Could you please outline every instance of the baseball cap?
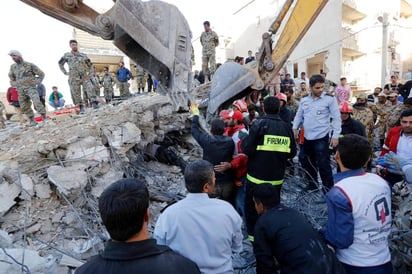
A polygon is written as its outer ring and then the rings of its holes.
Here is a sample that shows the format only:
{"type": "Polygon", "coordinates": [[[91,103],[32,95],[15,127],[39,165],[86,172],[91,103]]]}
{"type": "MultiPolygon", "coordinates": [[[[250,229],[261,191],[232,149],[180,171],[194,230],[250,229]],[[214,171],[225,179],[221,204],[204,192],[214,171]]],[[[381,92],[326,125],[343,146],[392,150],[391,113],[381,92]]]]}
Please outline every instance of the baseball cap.
{"type": "Polygon", "coordinates": [[[383,92],[381,92],[376,96],[381,97],[386,97],[386,94],[383,92]]]}
{"type": "Polygon", "coordinates": [[[387,96],[390,97],[398,97],[398,94],[394,92],[392,92],[387,96]]]}
{"type": "Polygon", "coordinates": [[[8,55],[12,56],[10,55],[14,55],[22,57],[22,55],[19,51],[15,50],[10,50],[8,54],[8,55]]]}

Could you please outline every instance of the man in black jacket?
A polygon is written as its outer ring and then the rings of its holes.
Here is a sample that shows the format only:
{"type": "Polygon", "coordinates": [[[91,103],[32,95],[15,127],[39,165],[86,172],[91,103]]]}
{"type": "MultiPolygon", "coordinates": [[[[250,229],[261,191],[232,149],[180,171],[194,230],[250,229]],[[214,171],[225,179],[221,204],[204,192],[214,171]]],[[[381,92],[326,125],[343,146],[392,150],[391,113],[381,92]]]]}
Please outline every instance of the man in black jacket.
{"type": "MultiPolygon", "coordinates": [[[[191,131],[194,138],[203,149],[203,159],[208,161],[214,165],[214,166],[222,164],[224,162],[232,162],[235,147],[232,138],[223,135],[225,129],[225,125],[224,121],[218,118],[212,120],[210,124],[210,130],[211,134],[206,133],[200,129],[199,118],[199,111],[197,105],[192,105],[191,110],[194,116],[193,117],[191,131]]],[[[233,204],[234,198],[234,180],[235,178],[233,170],[229,169],[229,170],[222,172],[215,171],[216,181],[215,189],[211,196],[223,199],[233,204]]]]}
{"type": "Polygon", "coordinates": [[[339,111],[340,109],[342,123],[341,128],[341,135],[350,134],[357,134],[361,136],[366,137],[366,132],[365,128],[362,123],[356,120],[352,119],[351,115],[353,111],[352,110],[352,106],[347,102],[345,101],[339,104],[339,111]]]}
{"type": "Polygon", "coordinates": [[[246,225],[250,240],[253,241],[253,231],[258,216],[253,204],[253,190],[256,185],[263,183],[271,183],[278,191],[280,200],[280,192],[284,177],[287,160],[293,158],[296,154],[296,145],[293,133],[291,127],[281,120],[279,116],[280,103],[278,98],[271,96],[264,100],[263,108],[266,115],[256,120],[250,128],[249,134],[242,142],[241,147],[243,151],[248,157],[247,176],[245,204],[246,225]]]}
{"type": "Polygon", "coordinates": [[[144,183],[135,179],[123,179],[114,183],[104,190],[99,200],[99,209],[102,220],[111,237],[112,240],[107,243],[104,251],[76,270],[75,274],[92,273],[100,273],[123,274],[129,273],[158,274],[169,273],[178,274],[185,273],[183,274],[201,273],[196,264],[190,260],[176,253],[166,246],[162,245],[157,245],[155,239],[149,239],[147,227],[149,219],[149,195],[148,190],[144,183]]]}
{"type": "Polygon", "coordinates": [[[283,274],[294,273],[317,274],[344,274],[345,270],[334,254],[327,246],[324,242],[319,233],[314,230],[302,214],[294,209],[281,205],[276,188],[269,184],[265,183],[256,186],[253,196],[257,212],[261,215],[258,220],[255,227],[255,238],[254,251],[256,259],[256,268],[257,274],[267,274],[277,273],[277,269],[283,274]],[[274,259],[276,259],[278,264],[277,266],[274,259]]]}

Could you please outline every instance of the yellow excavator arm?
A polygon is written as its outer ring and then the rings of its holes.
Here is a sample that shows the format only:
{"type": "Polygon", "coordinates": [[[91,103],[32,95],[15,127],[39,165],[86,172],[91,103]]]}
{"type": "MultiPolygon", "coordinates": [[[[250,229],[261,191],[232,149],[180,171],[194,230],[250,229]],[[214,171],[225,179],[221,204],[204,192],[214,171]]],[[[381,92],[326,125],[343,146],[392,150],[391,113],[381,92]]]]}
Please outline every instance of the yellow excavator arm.
{"type": "Polygon", "coordinates": [[[234,62],[228,62],[222,65],[215,73],[213,80],[208,102],[208,115],[212,115],[217,111],[220,106],[233,99],[245,96],[244,92],[251,89],[258,90],[262,90],[280,71],[293,51],[302,39],[308,30],[328,1],[329,0],[287,0],[279,13],[277,17],[271,25],[268,32],[264,33],[262,37],[262,43],[258,53],[257,60],[242,66],[234,62]],[[272,36],[278,32],[282,27],[281,34],[272,49],[272,36]]]}

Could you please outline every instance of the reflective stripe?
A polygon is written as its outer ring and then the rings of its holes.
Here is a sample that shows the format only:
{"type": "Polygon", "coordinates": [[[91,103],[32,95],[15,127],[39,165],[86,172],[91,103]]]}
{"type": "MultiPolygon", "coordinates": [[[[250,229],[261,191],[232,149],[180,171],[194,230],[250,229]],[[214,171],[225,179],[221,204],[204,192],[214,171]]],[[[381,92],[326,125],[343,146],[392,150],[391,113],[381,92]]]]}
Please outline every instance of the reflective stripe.
{"type": "Polygon", "coordinates": [[[249,181],[254,183],[257,184],[269,183],[273,185],[278,185],[282,184],[284,180],[283,179],[279,180],[270,181],[266,180],[262,180],[255,178],[248,174],[247,173],[247,178],[249,181]]]}
{"type": "Polygon", "coordinates": [[[253,243],[254,241],[254,236],[252,235],[248,235],[248,237],[249,241],[253,243]]]}
{"type": "Polygon", "coordinates": [[[388,150],[390,150],[390,148],[384,144],[382,148],[388,150]]]}
{"type": "Polygon", "coordinates": [[[257,146],[257,150],[268,151],[284,152],[289,153],[290,151],[290,138],[285,136],[271,135],[264,135],[264,140],[262,145],[257,146]]]}

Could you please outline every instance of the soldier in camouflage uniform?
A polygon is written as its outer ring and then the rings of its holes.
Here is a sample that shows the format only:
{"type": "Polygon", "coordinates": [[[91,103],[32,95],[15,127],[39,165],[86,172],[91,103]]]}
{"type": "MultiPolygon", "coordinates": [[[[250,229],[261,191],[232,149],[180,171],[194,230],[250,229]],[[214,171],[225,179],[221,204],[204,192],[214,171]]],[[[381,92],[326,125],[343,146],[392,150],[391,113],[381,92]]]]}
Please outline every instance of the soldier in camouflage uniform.
{"type": "Polygon", "coordinates": [[[91,76],[91,80],[93,87],[94,95],[96,99],[92,102],[92,106],[94,110],[95,109],[99,108],[98,103],[98,98],[100,98],[100,79],[98,75],[94,69],[93,75],[91,76]]]}
{"type": "Polygon", "coordinates": [[[45,122],[46,116],[46,111],[44,106],[41,102],[38,94],[36,86],[42,82],[45,76],[44,72],[32,63],[27,62],[23,60],[21,53],[15,50],[13,50],[8,53],[16,64],[11,65],[10,70],[8,75],[10,79],[12,86],[16,87],[18,92],[19,102],[21,109],[22,113],[27,115],[30,121],[30,126],[36,125],[36,122],[34,120],[34,113],[31,107],[32,102],[37,111],[41,114],[45,122]]]}
{"type": "Polygon", "coordinates": [[[144,92],[145,84],[145,72],[143,68],[141,66],[137,65],[135,67],[136,71],[137,90],[138,88],[137,92],[140,93],[144,92]]]}
{"type": "Polygon", "coordinates": [[[105,100],[107,104],[110,103],[114,96],[113,87],[115,83],[114,77],[109,73],[109,71],[108,67],[104,67],[104,74],[100,82],[100,83],[103,87],[105,100]]]}
{"type": "Polygon", "coordinates": [[[330,80],[326,78],[327,73],[323,72],[321,74],[324,79],[324,87],[323,91],[329,94],[330,95],[335,96],[335,94],[334,90],[337,86],[337,84],[330,80]]]}
{"type": "Polygon", "coordinates": [[[58,63],[61,70],[65,75],[69,75],[68,81],[69,83],[72,100],[75,105],[80,107],[80,114],[85,112],[84,106],[84,102],[82,98],[81,91],[81,87],[83,87],[83,93],[86,93],[88,99],[92,102],[96,102],[96,97],[93,89],[93,85],[90,79],[93,73],[94,69],[92,64],[90,60],[87,55],[79,52],[78,49],[78,45],[76,40],[70,40],[69,44],[72,50],[73,51],[65,53],[58,63]],[[69,69],[69,74],[66,70],[64,66],[67,62],[69,69]]]}
{"type": "Polygon", "coordinates": [[[5,121],[4,114],[5,108],[4,104],[0,101],[0,129],[4,129],[6,127],[5,125],[5,121]]]}
{"type": "Polygon", "coordinates": [[[380,149],[383,146],[385,137],[386,127],[386,120],[388,116],[386,112],[387,105],[386,95],[384,92],[380,92],[377,96],[378,100],[379,101],[375,104],[377,113],[384,114],[377,117],[377,118],[375,122],[375,127],[374,134],[379,140],[380,149]]]}
{"type": "Polygon", "coordinates": [[[357,96],[357,103],[353,105],[353,114],[352,118],[360,122],[364,125],[366,131],[367,137],[371,145],[373,145],[373,133],[374,125],[373,112],[367,105],[367,95],[363,93],[357,96]]]}
{"type": "Polygon", "coordinates": [[[211,30],[209,21],[206,21],[203,23],[205,31],[201,34],[200,40],[202,47],[202,70],[205,76],[205,81],[208,82],[208,70],[210,73],[211,80],[215,71],[216,62],[215,58],[215,49],[219,44],[219,40],[218,36],[215,32],[211,30]],[[210,63],[210,68],[209,66],[210,63]]]}
{"type": "Polygon", "coordinates": [[[396,127],[400,117],[400,115],[405,109],[405,106],[400,102],[398,102],[398,94],[394,92],[391,92],[387,97],[388,101],[387,112],[389,114],[386,125],[387,125],[387,133],[391,128],[396,127]]]}

